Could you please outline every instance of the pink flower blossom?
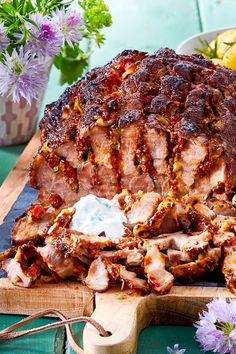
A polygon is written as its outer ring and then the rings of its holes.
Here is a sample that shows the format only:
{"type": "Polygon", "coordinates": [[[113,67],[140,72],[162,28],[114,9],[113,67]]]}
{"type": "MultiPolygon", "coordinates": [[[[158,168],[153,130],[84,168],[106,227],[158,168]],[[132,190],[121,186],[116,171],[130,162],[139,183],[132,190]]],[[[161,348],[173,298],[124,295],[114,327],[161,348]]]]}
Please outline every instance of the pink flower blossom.
{"type": "Polygon", "coordinates": [[[37,99],[40,93],[45,86],[47,81],[47,70],[44,63],[43,63],[29,52],[25,52],[22,46],[18,53],[15,48],[11,56],[7,51],[4,55],[4,58],[3,62],[0,62],[0,96],[6,95],[12,97],[14,102],[19,102],[21,97],[25,98],[30,105],[32,97],[33,98],[37,99]]]}
{"type": "Polygon", "coordinates": [[[56,27],[63,37],[65,42],[70,46],[73,46],[73,43],[77,43],[83,36],[83,32],[84,24],[83,19],[81,14],[75,10],[71,8],[67,9],[63,9],[59,10],[57,9],[54,13],[52,20],[56,27]]]}
{"type": "Polygon", "coordinates": [[[26,46],[26,51],[31,50],[30,51],[38,56],[45,57],[52,57],[60,53],[60,49],[63,43],[63,38],[61,34],[49,18],[40,14],[32,14],[28,17],[32,20],[37,24],[37,28],[33,23],[28,22],[28,27],[31,35],[27,41],[26,46]]]}
{"type": "Polygon", "coordinates": [[[236,354],[236,311],[236,301],[231,299],[231,302],[227,302],[225,298],[218,298],[220,299],[215,299],[207,305],[208,311],[204,311],[199,318],[195,325],[197,327],[196,336],[196,340],[199,341],[204,351],[212,351],[216,353],[223,354],[229,353],[232,354],[236,354]]]}

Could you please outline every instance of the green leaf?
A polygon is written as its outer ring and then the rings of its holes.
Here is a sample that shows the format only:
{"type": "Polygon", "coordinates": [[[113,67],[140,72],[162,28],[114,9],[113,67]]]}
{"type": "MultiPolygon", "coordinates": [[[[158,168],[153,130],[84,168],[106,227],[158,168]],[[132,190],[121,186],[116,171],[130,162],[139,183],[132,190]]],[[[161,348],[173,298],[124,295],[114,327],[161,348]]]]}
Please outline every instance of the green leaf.
{"type": "Polygon", "coordinates": [[[13,14],[15,14],[16,10],[10,3],[4,3],[2,6],[3,10],[8,13],[13,14]]]}
{"type": "Polygon", "coordinates": [[[103,1],[104,0],[79,0],[78,2],[84,11],[85,25],[89,32],[95,32],[104,27],[104,26],[107,27],[111,26],[112,22],[111,13],[110,15],[109,10],[107,6],[103,1]]]}
{"type": "Polygon", "coordinates": [[[76,81],[79,77],[81,77],[84,72],[86,67],[88,67],[88,54],[80,49],[79,45],[74,45],[74,47],[71,47],[67,45],[65,45],[62,49],[60,55],[56,56],[54,60],[54,63],[57,68],[61,71],[60,84],[62,84],[66,83],[71,84],[76,81]]]}
{"type": "Polygon", "coordinates": [[[28,22],[32,24],[37,28],[40,29],[39,25],[34,21],[31,19],[27,18],[26,22],[28,22]]]}
{"type": "Polygon", "coordinates": [[[87,60],[82,58],[80,59],[75,59],[64,57],[58,58],[56,57],[54,61],[55,66],[61,71],[60,80],[60,84],[62,85],[66,83],[70,85],[75,82],[78,78],[79,77],[81,77],[88,65],[88,61],[87,60]]]}
{"type": "Polygon", "coordinates": [[[222,42],[226,45],[232,46],[233,45],[236,43],[236,41],[230,42],[224,42],[226,41],[222,42]]]}
{"type": "Polygon", "coordinates": [[[102,34],[98,32],[99,33],[96,33],[95,38],[95,42],[100,48],[101,44],[105,41],[105,36],[102,34]]]}
{"type": "Polygon", "coordinates": [[[204,55],[205,57],[210,59],[217,58],[218,40],[218,33],[215,38],[215,43],[214,48],[212,48],[207,40],[202,40],[204,39],[199,38],[199,40],[202,46],[202,48],[194,48],[195,51],[199,53],[204,55]]]}

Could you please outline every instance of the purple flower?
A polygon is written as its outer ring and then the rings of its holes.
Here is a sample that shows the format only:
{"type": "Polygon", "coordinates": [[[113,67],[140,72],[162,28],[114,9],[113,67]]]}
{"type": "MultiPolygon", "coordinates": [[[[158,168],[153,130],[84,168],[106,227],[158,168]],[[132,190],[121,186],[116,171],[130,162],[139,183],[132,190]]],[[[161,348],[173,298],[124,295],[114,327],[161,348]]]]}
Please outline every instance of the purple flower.
{"type": "Polygon", "coordinates": [[[236,329],[235,329],[231,331],[230,336],[231,340],[235,341],[236,344],[236,329]]]}
{"type": "Polygon", "coordinates": [[[199,317],[199,321],[194,325],[197,327],[196,336],[196,340],[199,341],[204,351],[212,351],[216,353],[223,354],[229,353],[232,354],[236,354],[236,323],[235,319],[236,311],[236,301],[232,299],[229,303],[223,298],[218,298],[220,299],[215,299],[207,305],[208,311],[204,311],[199,317]]]}
{"type": "Polygon", "coordinates": [[[167,352],[171,354],[182,354],[186,352],[186,349],[181,349],[179,348],[179,344],[175,344],[173,349],[168,346],[167,347],[167,352]]]}
{"type": "Polygon", "coordinates": [[[52,20],[55,25],[62,35],[64,39],[64,43],[65,41],[69,46],[73,46],[73,43],[77,43],[83,36],[83,32],[84,24],[83,19],[81,14],[75,10],[71,8],[70,8],[66,10],[64,9],[59,10],[57,9],[54,13],[54,15],[52,20]]]}
{"type": "Polygon", "coordinates": [[[2,22],[0,22],[0,50],[7,48],[9,44],[9,39],[8,39],[6,34],[6,30],[2,22]]]}
{"type": "Polygon", "coordinates": [[[49,20],[47,16],[44,16],[40,14],[32,14],[28,17],[32,20],[37,24],[37,28],[33,23],[28,23],[28,27],[31,35],[27,41],[26,46],[26,51],[30,50],[33,53],[40,57],[52,57],[60,53],[60,49],[63,43],[63,38],[61,34],[57,29],[53,23],[49,20]]]}
{"type": "Polygon", "coordinates": [[[47,69],[45,63],[40,62],[40,60],[34,56],[29,52],[25,52],[22,46],[18,53],[15,48],[11,56],[6,52],[4,56],[4,61],[0,63],[0,95],[4,95],[11,96],[14,102],[19,102],[20,98],[24,97],[30,105],[30,103],[32,98],[37,99],[42,90],[45,86],[47,81],[47,69]]]}

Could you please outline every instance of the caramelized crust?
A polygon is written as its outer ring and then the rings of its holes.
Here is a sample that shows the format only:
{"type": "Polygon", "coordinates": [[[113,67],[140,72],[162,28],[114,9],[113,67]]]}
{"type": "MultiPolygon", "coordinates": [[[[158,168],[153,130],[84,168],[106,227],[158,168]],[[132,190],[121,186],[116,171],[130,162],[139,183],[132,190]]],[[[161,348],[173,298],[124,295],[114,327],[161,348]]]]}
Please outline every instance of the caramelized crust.
{"type": "MultiPolygon", "coordinates": [[[[66,195],[71,194],[66,203],[90,192],[110,199],[124,187],[135,194],[139,189],[145,192],[156,191],[166,196],[171,191],[177,196],[196,193],[207,194],[220,188],[227,194],[231,192],[236,182],[236,169],[234,161],[236,157],[236,143],[234,138],[236,131],[236,73],[223,67],[218,66],[198,55],[187,56],[179,55],[169,49],[161,49],[152,55],[136,51],[125,51],[118,55],[114,60],[103,67],[94,69],[72,87],[67,89],[57,101],[47,106],[44,117],[40,124],[42,145],[50,147],[52,158],[47,157],[47,164],[59,155],[68,173],[74,175],[68,180],[63,170],[56,171],[53,167],[58,180],[65,180],[70,185],[65,187],[65,181],[58,183],[60,191],[66,187],[66,195]],[[72,153],[68,152],[68,145],[73,146],[72,153]]],[[[42,172],[38,166],[40,151],[32,166],[31,183],[45,195],[45,189],[53,189],[38,177],[42,172]]],[[[44,175],[49,174],[52,180],[52,171],[48,169],[44,175]]],[[[45,164],[43,160],[39,164],[45,164]]]]}

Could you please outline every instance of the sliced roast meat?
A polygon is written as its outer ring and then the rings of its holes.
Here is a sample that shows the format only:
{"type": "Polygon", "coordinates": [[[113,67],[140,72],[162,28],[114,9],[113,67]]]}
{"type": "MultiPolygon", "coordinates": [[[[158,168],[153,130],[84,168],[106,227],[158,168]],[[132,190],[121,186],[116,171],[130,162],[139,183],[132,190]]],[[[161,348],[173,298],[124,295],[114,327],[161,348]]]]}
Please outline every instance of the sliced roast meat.
{"type": "Polygon", "coordinates": [[[98,258],[94,260],[90,266],[88,273],[88,274],[85,280],[85,284],[91,289],[95,291],[101,292],[107,290],[107,289],[109,285],[109,279],[108,272],[106,268],[106,266],[100,257],[98,257],[98,258]]]}
{"type": "Polygon", "coordinates": [[[82,264],[77,259],[70,257],[65,257],[62,252],[57,249],[50,244],[48,244],[43,247],[39,247],[38,246],[37,251],[41,256],[44,262],[47,264],[48,268],[60,278],[62,279],[67,278],[71,276],[73,276],[77,277],[81,279],[81,273],[86,274],[86,270],[82,264]]]}
{"type": "Polygon", "coordinates": [[[206,252],[198,255],[198,259],[194,262],[193,262],[182,264],[175,266],[171,266],[169,269],[175,278],[182,277],[193,279],[202,275],[206,272],[213,271],[218,265],[221,255],[221,249],[219,248],[209,248],[206,252]]]}
{"type": "MultiPolygon", "coordinates": [[[[36,278],[28,279],[30,267],[35,277],[33,264],[43,265],[58,278],[72,275],[83,281],[85,272],[81,270],[80,265],[90,270],[86,282],[93,290],[104,291],[110,283],[121,282],[129,287],[147,293],[152,287],[159,295],[168,292],[172,286],[174,277],[184,277],[193,278],[217,267],[221,256],[221,247],[235,247],[236,223],[235,199],[236,177],[236,93],[236,71],[218,66],[198,55],[178,55],[171,49],[161,49],[152,55],[136,51],[124,51],[105,66],[93,70],[63,93],[57,101],[47,106],[41,124],[41,145],[32,163],[30,174],[31,185],[39,191],[39,198],[31,210],[27,210],[17,222],[13,230],[13,240],[16,245],[31,241],[34,247],[39,247],[41,251],[28,258],[27,248],[18,247],[16,254],[21,250],[22,258],[3,257],[2,261],[15,283],[29,286],[36,278]],[[63,214],[55,220],[61,209],[68,210],[82,197],[89,194],[115,200],[127,216],[128,221],[125,225],[125,235],[113,242],[102,234],[92,235],[70,230],[70,214],[63,214]],[[52,194],[57,194],[61,201],[60,206],[45,205],[45,201],[52,194]],[[14,272],[21,275],[23,281],[11,276],[14,272]]],[[[230,288],[235,287],[231,256],[225,253],[224,273],[230,288]]]]}
{"type": "Polygon", "coordinates": [[[168,267],[173,266],[175,266],[184,263],[188,262],[187,263],[194,261],[195,255],[191,253],[184,252],[182,251],[169,248],[168,250],[167,248],[168,263],[168,267]]]}
{"type": "Polygon", "coordinates": [[[18,248],[13,258],[4,258],[1,263],[2,269],[6,271],[8,277],[14,285],[22,287],[30,287],[36,280],[40,276],[41,272],[41,266],[40,268],[41,258],[37,259],[39,258],[35,249],[32,245],[25,245],[18,248]]]}
{"type": "Polygon", "coordinates": [[[30,287],[35,280],[36,278],[24,272],[23,268],[22,270],[22,265],[14,259],[10,258],[2,262],[2,267],[6,272],[8,277],[13,284],[22,287],[30,287]]]}
{"type": "Polygon", "coordinates": [[[151,193],[146,193],[142,195],[140,199],[133,204],[129,212],[126,214],[128,223],[132,226],[136,225],[137,224],[148,222],[149,219],[153,216],[157,209],[158,204],[161,200],[161,198],[159,194],[154,192],[149,192],[151,193]]]}
{"type": "Polygon", "coordinates": [[[183,149],[180,153],[179,157],[175,159],[174,163],[173,170],[176,174],[176,178],[179,190],[181,194],[186,194],[189,192],[189,188],[194,185],[197,175],[199,166],[203,162],[207,155],[208,151],[206,145],[207,141],[205,137],[200,136],[197,138],[186,142],[183,149]]]}
{"type": "Polygon", "coordinates": [[[17,221],[14,226],[12,230],[12,239],[15,245],[18,245],[26,243],[30,241],[37,241],[45,237],[50,226],[51,216],[51,214],[46,214],[39,220],[37,220],[33,221],[30,217],[29,215],[24,216],[17,221]]]}
{"type": "Polygon", "coordinates": [[[77,149],[76,151],[76,146],[75,142],[71,141],[69,141],[59,146],[55,149],[55,153],[59,156],[63,158],[69,162],[72,167],[77,168],[79,163],[78,158],[77,149]]]}
{"type": "Polygon", "coordinates": [[[134,235],[141,237],[148,237],[161,234],[163,233],[174,232],[179,229],[179,225],[177,217],[175,202],[167,198],[167,199],[162,201],[157,207],[156,211],[152,217],[151,217],[143,223],[138,223],[134,226],[133,231],[134,235]]]}
{"type": "Polygon", "coordinates": [[[157,173],[157,175],[163,175],[167,177],[168,175],[168,165],[166,159],[168,156],[168,145],[167,134],[163,131],[157,131],[157,130],[153,128],[148,128],[145,134],[145,138],[151,155],[153,161],[153,165],[157,173]]]}
{"type": "Polygon", "coordinates": [[[134,291],[140,291],[145,294],[149,292],[150,290],[147,281],[143,279],[137,277],[137,273],[129,271],[123,265],[112,263],[108,263],[107,266],[108,271],[111,277],[115,280],[119,280],[123,282],[128,288],[133,290],[134,291]]]}
{"type": "Polygon", "coordinates": [[[222,271],[225,277],[227,287],[229,288],[232,293],[236,294],[236,246],[232,247],[225,247],[224,250],[225,257],[223,263],[222,271]]]}
{"type": "Polygon", "coordinates": [[[164,294],[168,293],[173,285],[174,279],[173,275],[166,270],[165,267],[165,256],[161,253],[156,245],[153,245],[148,251],[145,257],[144,264],[145,270],[146,276],[147,274],[148,281],[151,287],[156,293],[161,295],[164,294]]]}
{"type": "Polygon", "coordinates": [[[76,257],[83,255],[93,257],[98,254],[100,250],[107,247],[111,247],[113,243],[110,239],[104,236],[90,235],[85,234],[72,230],[64,228],[59,228],[48,237],[47,236],[46,243],[51,244],[58,249],[63,252],[64,256],[70,255],[76,257]]]}
{"type": "Polygon", "coordinates": [[[144,246],[147,250],[153,245],[157,245],[160,250],[166,250],[170,249],[174,250],[178,250],[184,253],[191,253],[196,255],[204,251],[208,246],[209,242],[212,238],[211,232],[205,231],[201,233],[195,233],[192,235],[188,235],[181,232],[172,233],[168,234],[163,234],[144,241],[144,246]]]}
{"type": "Polygon", "coordinates": [[[112,161],[112,152],[111,143],[108,136],[108,133],[105,128],[98,127],[94,127],[89,133],[89,137],[91,141],[92,148],[94,156],[94,161],[96,172],[97,177],[96,186],[96,195],[110,199],[116,194],[118,193],[119,189],[117,177],[117,171],[113,168],[112,161]]]}
{"type": "Polygon", "coordinates": [[[134,177],[138,177],[139,175],[138,171],[135,164],[136,155],[136,151],[138,146],[138,144],[140,137],[140,129],[139,125],[133,124],[127,127],[126,127],[121,130],[120,153],[120,162],[121,180],[121,184],[122,188],[131,190],[131,192],[137,192],[137,190],[134,191],[130,189],[130,186],[133,187],[131,182],[134,177]]]}
{"type": "Polygon", "coordinates": [[[31,184],[36,188],[40,189],[40,196],[42,199],[46,199],[52,194],[59,194],[62,199],[66,204],[70,206],[74,204],[79,198],[77,191],[73,190],[65,177],[60,174],[56,172],[51,168],[49,166],[46,161],[44,157],[39,154],[35,159],[32,165],[31,170],[31,184]]]}
{"type": "Polygon", "coordinates": [[[141,249],[133,248],[135,249],[123,248],[125,249],[114,251],[101,251],[99,254],[102,259],[108,260],[112,262],[113,263],[117,263],[119,259],[120,260],[125,260],[126,265],[129,266],[139,266],[143,264],[144,257],[143,252],[141,249]]]}

